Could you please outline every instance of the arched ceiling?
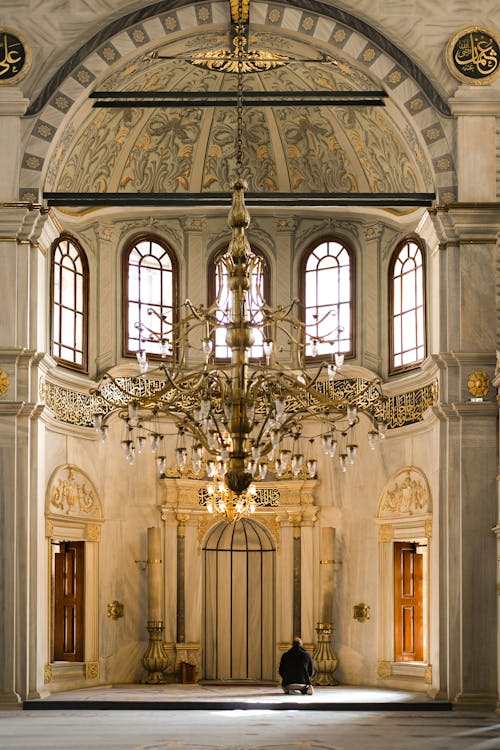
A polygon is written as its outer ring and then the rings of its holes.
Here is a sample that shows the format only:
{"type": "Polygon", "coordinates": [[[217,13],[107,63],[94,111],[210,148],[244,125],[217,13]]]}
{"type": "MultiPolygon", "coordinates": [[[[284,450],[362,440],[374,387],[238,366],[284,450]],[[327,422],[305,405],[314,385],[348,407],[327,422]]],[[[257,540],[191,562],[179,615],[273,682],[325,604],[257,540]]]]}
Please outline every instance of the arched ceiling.
{"type": "MultiPolygon", "coordinates": [[[[244,106],[243,170],[251,192],[425,192],[433,189],[409,125],[390,102],[388,106],[244,106]]],[[[89,102],[76,112],[68,128],[73,138],[65,146],[47,184],[47,190],[81,192],[190,192],[227,191],[234,176],[236,143],[236,111],[234,107],[139,107],[92,109],[89,102]]],[[[227,32],[195,34],[155,48],[161,59],[140,53],[124,62],[101,80],[99,91],[140,91],[205,92],[236,91],[236,77],[233,73],[213,71],[185,60],[186,56],[227,46],[227,32]]],[[[268,71],[244,74],[244,91],[373,91],[382,89],[379,81],[337,50],[333,62],[323,63],[319,52],[282,33],[252,33],[248,47],[270,51],[308,62],[293,62],[268,71]]]]}
{"type": "MultiPolygon", "coordinates": [[[[296,196],[299,203],[323,195],[327,206],[332,195],[347,196],[346,202],[379,205],[429,205],[409,202],[417,195],[433,196],[446,203],[454,199],[456,181],[452,156],[453,122],[447,113],[447,105],[411,59],[378,32],[352,16],[312,0],[313,9],[250,0],[248,51],[287,57],[286,65],[244,74],[243,172],[255,196],[269,195],[296,196]],[[384,106],[307,104],[305,94],[318,91],[326,93],[384,91],[384,106]],[[264,104],[250,104],[251,92],[269,97],[290,92],[289,100],[264,104]],[[384,194],[408,197],[407,203],[383,203],[384,194]],[[304,92],[298,105],[291,101],[293,92],[304,92]]],[[[43,193],[51,205],[152,205],[159,196],[181,196],[171,205],[187,205],[199,195],[210,206],[218,193],[228,194],[235,174],[236,112],[233,99],[231,106],[201,106],[201,102],[147,106],[136,99],[113,107],[94,108],[96,92],[119,95],[123,101],[127,92],[165,92],[179,97],[186,91],[215,99],[237,89],[236,75],[193,64],[204,54],[233,48],[230,2],[223,0],[189,4],[180,0],[174,5],[159,3],[116,21],[86,43],[64,63],[30,107],[31,131],[25,143],[19,194],[20,200],[36,201],[43,193]],[[84,192],[89,201],[78,202],[84,192]]]]}

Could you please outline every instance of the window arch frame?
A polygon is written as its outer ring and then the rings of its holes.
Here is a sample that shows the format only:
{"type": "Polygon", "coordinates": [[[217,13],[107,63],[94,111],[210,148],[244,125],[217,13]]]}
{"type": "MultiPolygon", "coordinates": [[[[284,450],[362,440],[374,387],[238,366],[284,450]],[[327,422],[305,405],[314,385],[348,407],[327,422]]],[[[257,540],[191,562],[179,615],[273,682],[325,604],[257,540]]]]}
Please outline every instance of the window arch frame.
{"type": "MultiPolygon", "coordinates": [[[[49,323],[50,347],[50,353],[54,360],[63,367],[84,373],[88,373],[88,342],[89,320],[89,266],[87,256],[80,242],[70,233],[63,232],[51,245],[50,266],[50,319],[49,323]],[[81,292],[82,300],[81,311],[75,307],[66,309],[72,309],[74,318],[73,322],[75,327],[77,314],[81,316],[82,326],[81,334],[82,340],[81,353],[82,361],[80,365],[77,361],[67,359],[56,353],[54,347],[72,349],[75,353],[81,350],[77,349],[76,332],[73,346],[64,345],[62,340],[56,343],[54,335],[55,315],[55,306],[64,307],[62,303],[62,284],[58,302],[55,298],[55,279],[56,253],[63,243],[68,243],[67,251],[69,244],[77,250],[77,257],[81,263],[82,288],[81,292]]],[[[61,338],[61,318],[59,314],[59,338],[61,338]]],[[[78,294],[74,290],[74,296],[78,294]]],[[[61,267],[60,263],[56,264],[61,267]]]]}
{"type": "MultiPolygon", "coordinates": [[[[356,293],[356,255],[353,247],[348,240],[339,235],[332,235],[328,234],[317,238],[308,245],[302,254],[299,267],[299,303],[300,319],[304,324],[306,320],[306,269],[308,260],[316,249],[326,243],[337,243],[347,252],[349,259],[350,283],[349,285],[350,289],[349,308],[350,314],[350,328],[349,349],[344,350],[340,349],[340,353],[342,353],[346,359],[353,359],[356,355],[356,310],[357,306],[356,293]]],[[[306,362],[311,362],[316,361],[320,358],[325,356],[325,353],[320,353],[315,357],[306,353],[305,358],[306,362]]],[[[346,304],[345,303],[334,303],[332,307],[341,304],[346,304]]]]}
{"type": "MultiPolygon", "coordinates": [[[[160,236],[150,233],[141,233],[130,238],[124,246],[122,254],[122,354],[124,358],[136,357],[138,349],[134,351],[128,347],[131,340],[129,329],[129,279],[130,257],[133,250],[142,242],[155,243],[161,247],[170,260],[171,286],[172,291],[171,302],[172,320],[174,324],[178,322],[178,314],[179,306],[178,302],[179,286],[179,265],[177,256],[174,250],[168,242],[160,236]]],[[[172,344],[172,353],[163,356],[158,352],[146,352],[149,360],[175,359],[176,343],[173,339],[172,344]]],[[[140,299],[135,302],[140,306],[142,304],[140,299]]],[[[149,306],[151,303],[143,303],[149,306]]],[[[160,304],[158,308],[164,308],[160,304]]]]}
{"type": "MultiPolygon", "coordinates": [[[[389,374],[397,374],[419,368],[427,355],[427,305],[426,282],[426,258],[423,243],[418,237],[411,235],[398,242],[391,256],[388,269],[389,305],[388,312],[389,334],[388,338],[389,346],[389,374]],[[421,290],[422,304],[413,308],[414,312],[422,307],[422,342],[418,342],[418,323],[416,323],[415,350],[423,349],[422,357],[401,365],[395,365],[394,360],[396,355],[394,337],[395,304],[394,285],[396,264],[405,248],[411,244],[415,245],[421,256],[421,290]]],[[[405,352],[402,345],[398,356],[403,356],[405,352]]],[[[401,329],[401,343],[404,337],[401,329]]],[[[398,314],[401,318],[402,311],[398,314]]]]}
{"type": "MultiPolygon", "coordinates": [[[[227,245],[213,251],[209,258],[207,266],[207,290],[208,306],[214,303],[216,296],[216,272],[217,260],[227,252],[227,245]]],[[[271,268],[269,259],[266,253],[259,247],[251,244],[250,247],[252,253],[262,259],[263,263],[263,288],[262,293],[263,298],[267,304],[271,305],[271,268]]],[[[230,361],[230,357],[217,357],[215,339],[214,346],[213,355],[216,360],[220,362],[226,362],[230,361]]],[[[249,357],[250,360],[257,361],[261,357],[249,357]]]]}

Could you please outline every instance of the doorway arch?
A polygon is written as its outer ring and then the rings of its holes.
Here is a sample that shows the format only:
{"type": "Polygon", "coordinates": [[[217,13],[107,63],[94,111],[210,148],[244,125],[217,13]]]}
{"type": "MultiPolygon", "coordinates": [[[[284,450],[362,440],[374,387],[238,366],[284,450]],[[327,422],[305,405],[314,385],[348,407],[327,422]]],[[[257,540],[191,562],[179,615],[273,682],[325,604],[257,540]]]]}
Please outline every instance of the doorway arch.
{"type": "Polygon", "coordinates": [[[244,518],[230,525],[223,521],[213,527],[207,537],[203,549],[204,616],[203,671],[205,679],[219,681],[267,681],[275,679],[275,559],[276,551],[273,539],[265,527],[254,520],[244,518]]]}

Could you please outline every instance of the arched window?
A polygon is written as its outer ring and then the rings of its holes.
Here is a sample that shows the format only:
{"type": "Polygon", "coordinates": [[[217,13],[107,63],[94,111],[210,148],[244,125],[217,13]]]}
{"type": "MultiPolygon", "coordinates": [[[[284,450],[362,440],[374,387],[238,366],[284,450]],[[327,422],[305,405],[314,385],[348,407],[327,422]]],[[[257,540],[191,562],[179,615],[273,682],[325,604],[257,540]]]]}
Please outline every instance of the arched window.
{"type": "MultiPolygon", "coordinates": [[[[218,296],[221,309],[227,314],[230,310],[230,298],[227,280],[227,273],[222,261],[223,256],[228,251],[225,249],[213,255],[209,265],[209,299],[212,303],[218,296]]],[[[257,260],[252,273],[252,279],[251,300],[269,302],[270,296],[270,282],[269,265],[264,254],[252,247],[252,252],[256,256],[257,260]]],[[[230,359],[231,353],[225,341],[225,332],[224,328],[218,328],[215,333],[214,350],[216,359],[230,359]]],[[[263,357],[263,341],[262,328],[254,330],[255,341],[249,352],[250,358],[257,359],[263,357]]],[[[251,305],[250,314],[257,323],[262,323],[262,317],[251,305]]],[[[219,317],[221,323],[225,322],[221,313],[219,317]]]]}
{"type": "Polygon", "coordinates": [[[124,335],[123,351],[125,356],[135,354],[140,350],[153,357],[172,355],[173,340],[172,325],[176,320],[177,295],[177,263],[174,255],[161,240],[151,237],[139,237],[125,249],[123,265],[124,335]]]}
{"type": "Polygon", "coordinates": [[[52,248],[51,273],[51,354],[57,362],[73,369],[87,371],[88,363],[87,352],[88,308],[88,266],[85,254],[77,241],[70,237],[62,235],[54,244],[52,248]]]}
{"type": "Polygon", "coordinates": [[[397,248],[391,260],[389,268],[390,306],[390,368],[391,372],[413,367],[425,359],[425,299],[424,260],[422,251],[419,245],[414,240],[407,240],[397,248]]]}
{"type": "Polygon", "coordinates": [[[301,280],[301,300],[303,312],[303,320],[306,326],[307,335],[306,356],[313,356],[315,352],[320,355],[336,353],[353,356],[354,352],[354,260],[352,252],[340,240],[328,239],[314,245],[304,256],[301,280]],[[311,337],[325,338],[325,342],[316,344],[314,348],[311,342],[311,337]]]}

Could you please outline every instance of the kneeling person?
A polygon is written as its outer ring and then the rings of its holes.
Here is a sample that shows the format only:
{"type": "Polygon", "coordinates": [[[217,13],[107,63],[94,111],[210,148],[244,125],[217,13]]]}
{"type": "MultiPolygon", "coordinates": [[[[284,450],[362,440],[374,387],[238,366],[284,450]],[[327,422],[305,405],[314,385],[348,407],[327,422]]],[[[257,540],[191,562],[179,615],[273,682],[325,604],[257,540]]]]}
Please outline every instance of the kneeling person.
{"type": "Polygon", "coordinates": [[[313,695],[313,689],[310,681],[314,671],[311,656],[303,647],[301,638],[295,637],[291,648],[281,656],[279,668],[279,673],[282,678],[282,687],[285,694],[289,694],[294,691],[299,691],[304,694],[313,695]]]}

